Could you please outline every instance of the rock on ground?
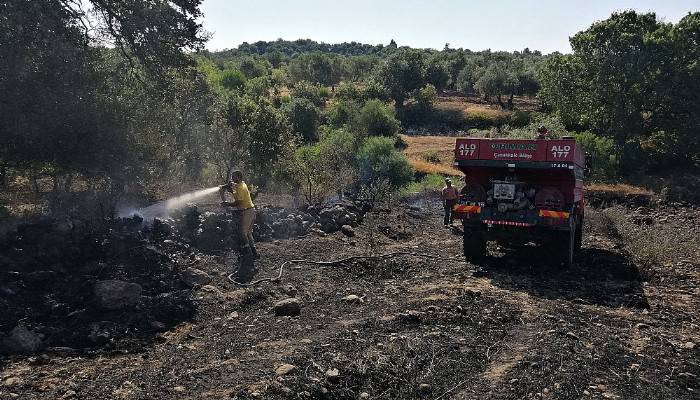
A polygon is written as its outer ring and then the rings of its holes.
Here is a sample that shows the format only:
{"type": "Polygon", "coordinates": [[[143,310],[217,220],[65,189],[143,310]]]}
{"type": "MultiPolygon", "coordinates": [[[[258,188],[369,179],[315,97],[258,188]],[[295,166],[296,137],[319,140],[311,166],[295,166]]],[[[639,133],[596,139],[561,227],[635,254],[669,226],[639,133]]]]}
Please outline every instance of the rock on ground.
{"type": "Polygon", "coordinates": [[[296,316],[300,315],[301,308],[301,304],[299,300],[295,298],[287,298],[289,299],[282,300],[278,302],[274,305],[274,309],[275,315],[280,316],[296,316]]]}
{"type": "Polygon", "coordinates": [[[115,310],[134,305],[139,302],[142,291],[141,285],[134,283],[125,282],[117,280],[108,280],[95,283],[94,293],[98,303],[102,307],[109,310],[115,310]]]}
{"type": "Polygon", "coordinates": [[[33,353],[41,349],[43,345],[41,336],[38,334],[31,331],[22,325],[17,325],[10,333],[10,335],[1,342],[6,352],[13,354],[26,354],[33,353]]]}
{"type": "Polygon", "coordinates": [[[330,368],[332,369],[328,369],[325,373],[325,376],[328,381],[333,383],[339,381],[340,377],[340,373],[338,369],[334,368],[330,368]]]}
{"type": "Polygon", "coordinates": [[[424,395],[429,393],[432,391],[432,387],[430,384],[422,383],[418,386],[418,391],[419,393],[424,395]]]}
{"type": "Polygon", "coordinates": [[[101,345],[107,343],[111,339],[123,332],[126,328],[116,323],[109,321],[98,321],[100,322],[95,322],[90,325],[90,332],[87,338],[92,342],[97,345],[101,345]]]}
{"type": "Polygon", "coordinates": [[[16,386],[22,383],[22,381],[20,378],[14,377],[9,377],[4,380],[2,384],[3,386],[8,387],[16,386]]]}
{"type": "Polygon", "coordinates": [[[348,303],[362,303],[363,301],[363,299],[357,295],[351,294],[342,298],[341,300],[348,303]]]}
{"type": "Polygon", "coordinates": [[[283,364],[276,368],[275,371],[276,375],[280,376],[289,374],[293,372],[296,368],[294,365],[290,364],[283,364]]]}
{"type": "Polygon", "coordinates": [[[355,236],[355,232],[353,228],[349,225],[343,225],[341,228],[341,232],[345,235],[349,237],[353,237],[355,236]]]}
{"type": "Polygon", "coordinates": [[[205,285],[212,281],[212,277],[204,271],[194,268],[188,268],[181,273],[181,280],[186,284],[191,287],[198,285],[205,285]]]}

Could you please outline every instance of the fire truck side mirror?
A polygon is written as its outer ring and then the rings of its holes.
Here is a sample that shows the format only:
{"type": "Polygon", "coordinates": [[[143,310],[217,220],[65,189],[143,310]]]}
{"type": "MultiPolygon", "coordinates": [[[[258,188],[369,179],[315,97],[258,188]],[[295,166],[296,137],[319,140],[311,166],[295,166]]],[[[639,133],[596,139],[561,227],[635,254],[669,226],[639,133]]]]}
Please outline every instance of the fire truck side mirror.
{"type": "Polygon", "coordinates": [[[584,170],[586,177],[590,176],[592,172],[593,164],[593,158],[591,154],[587,152],[585,154],[585,163],[584,170]]]}

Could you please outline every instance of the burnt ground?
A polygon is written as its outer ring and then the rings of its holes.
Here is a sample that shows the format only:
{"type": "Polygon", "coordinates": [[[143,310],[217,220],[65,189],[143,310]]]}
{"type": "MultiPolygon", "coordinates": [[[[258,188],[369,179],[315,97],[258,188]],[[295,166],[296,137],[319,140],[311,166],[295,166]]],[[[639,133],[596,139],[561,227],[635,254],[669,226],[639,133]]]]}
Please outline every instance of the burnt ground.
{"type": "MultiPolygon", "coordinates": [[[[339,266],[295,265],[286,269],[281,282],[266,282],[252,288],[238,288],[225,279],[234,262],[232,255],[199,255],[191,262],[216,277],[210,285],[187,292],[190,313],[174,318],[167,330],[126,346],[112,345],[105,349],[49,351],[37,355],[0,358],[0,398],[32,399],[157,399],[302,398],[355,399],[359,398],[498,399],[697,399],[700,395],[700,274],[698,270],[698,208],[678,205],[631,205],[589,210],[583,249],[574,267],[567,270],[551,263],[547,252],[533,248],[517,252],[492,246],[492,256],[478,266],[461,261],[461,233],[441,226],[439,203],[419,200],[420,209],[401,206],[400,210],[358,227],[354,238],[339,233],[259,244],[261,276],[274,276],[281,261],[297,258],[324,260],[367,254],[369,242],[379,240],[382,252],[403,251],[445,255],[455,260],[437,260],[404,255],[380,260],[356,260],[339,266]],[[299,317],[278,317],[271,311],[275,302],[292,296],[304,303],[299,317]],[[669,245],[647,256],[645,241],[669,245]],[[285,374],[275,370],[285,363],[295,367],[285,374]],[[351,302],[341,300],[350,294],[360,298],[351,302]]],[[[160,247],[167,254],[168,243],[160,247]]]]}

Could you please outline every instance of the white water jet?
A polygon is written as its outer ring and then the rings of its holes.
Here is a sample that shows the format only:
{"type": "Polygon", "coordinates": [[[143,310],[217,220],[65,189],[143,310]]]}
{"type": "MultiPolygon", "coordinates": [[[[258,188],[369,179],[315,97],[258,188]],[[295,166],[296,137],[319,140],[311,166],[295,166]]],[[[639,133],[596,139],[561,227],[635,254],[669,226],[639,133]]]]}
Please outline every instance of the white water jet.
{"type": "Polygon", "coordinates": [[[117,215],[121,218],[130,217],[137,215],[141,217],[146,221],[152,221],[154,218],[167,216],[170,211],[180,208],[202,197],[215,193],[219,191],[219,186],[215,186],[209,188],[187,193],[159,202],[147,207],[139,209],[129,209],[120,211],[117,215]]]}

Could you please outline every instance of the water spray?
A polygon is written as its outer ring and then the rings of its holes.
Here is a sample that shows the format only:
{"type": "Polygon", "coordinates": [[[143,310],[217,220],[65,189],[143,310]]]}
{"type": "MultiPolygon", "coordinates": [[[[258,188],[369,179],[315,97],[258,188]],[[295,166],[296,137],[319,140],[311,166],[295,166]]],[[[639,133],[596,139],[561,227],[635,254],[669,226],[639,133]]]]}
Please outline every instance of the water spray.
{"type": "Polygon", "coordinates": [[[141,209],[126,209],[118,212],[118,217],[123,218],[128,218],[136,215],[140,217],[145,221],[151,221],[157,217],[163,217],[168,215],[170,211],[180,208],[202,197],[215,193],[219,191],[219,186],[216,186],[187,193],[162,201],[141,209]]]}

